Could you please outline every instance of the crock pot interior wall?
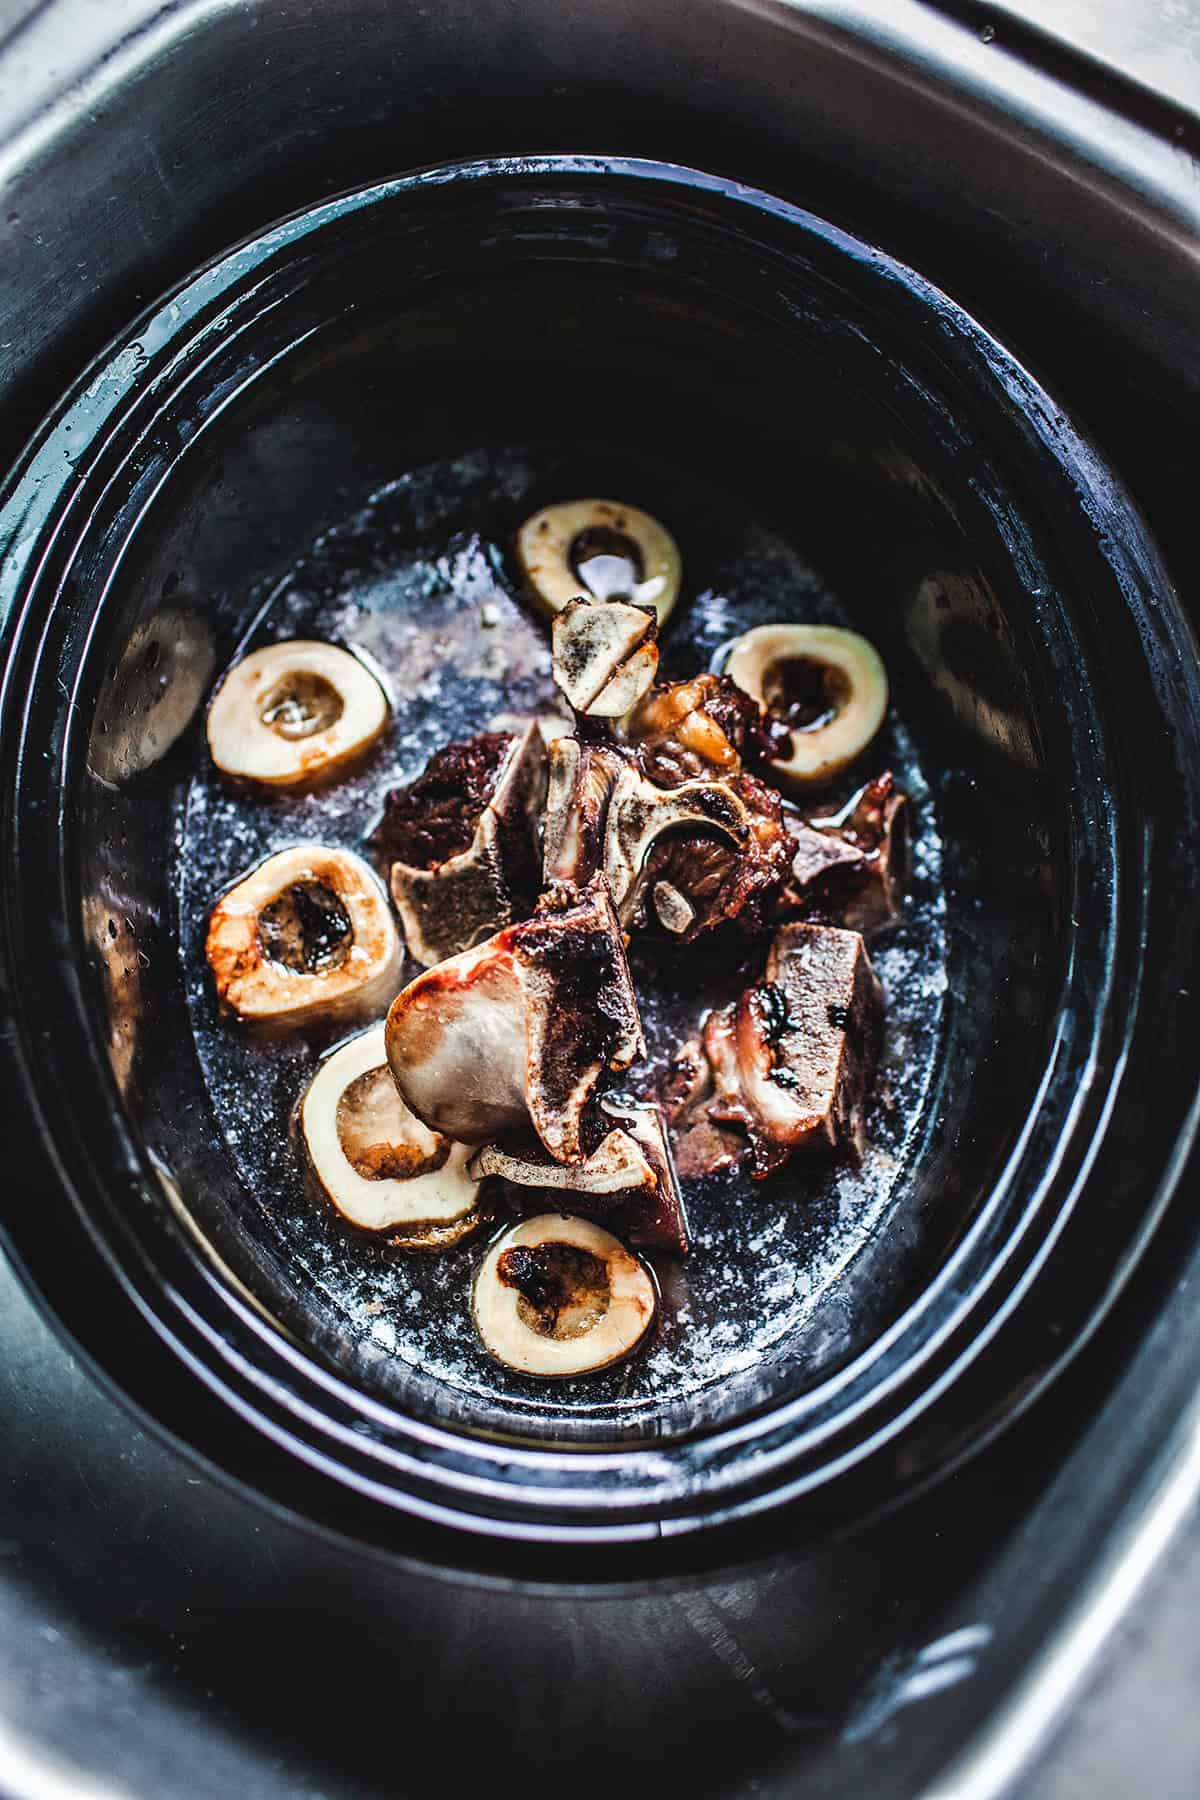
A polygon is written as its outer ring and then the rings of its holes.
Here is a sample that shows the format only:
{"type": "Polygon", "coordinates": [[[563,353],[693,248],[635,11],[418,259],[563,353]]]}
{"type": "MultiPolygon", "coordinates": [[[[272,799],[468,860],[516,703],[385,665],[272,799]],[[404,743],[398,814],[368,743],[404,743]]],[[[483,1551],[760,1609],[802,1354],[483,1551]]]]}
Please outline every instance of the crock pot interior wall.
{"type": "MultiPolygon", "coordinates": [[[[123,1077],[131,1036],[137,1043],[125,1099],[153,1156],[205,1240],[290,1333],[376,1392],[424,1416],[447,1417],[446,1396],[394,1359],[366,1354],[323,1313],[240,1187],[215,1128],[191,1044],[171,928],[170,827],[177,786],[204,745],[199,717],[162,759],[134,768],[147,701],[197,666],[223,667],[270,584],[328,526],[408,468],[476,445],[546,436],[619,446],[653,441],[655,453],[745,496],[809,553],[887,656],[901,711],[922,739],[926,768],[937,772],[951,896],[951,986],[942,1089],[888,1229],[861,1254],[832,1298],[768,1364],[705,1394],[702,1416],[664,1414],[663,1431],[724,1419],[813,1383],[878,1335],[928,1279],[984,1203],[1025,1118],[1052,1021],[1062,973],[1060,926],[1073,855],[1057,777],[1071,765],[1046,671],[1029,631],[1027,588],[1056,586],[1036,505],[1018,467],[990,465],[990,420],[972,416],[933,340],[914,341],[836,281],[836,257],[809,271],[804,307],[781,291],[771,259],[713,239],[702,221],[566,207],[507,226],[424,198],[418,223],[403,208],[352,232],[338,257],[272,289],[182,404],[167,410],[138,454],[135,476],[73,580],[104,594],[81,698],[97,707],[89,757],[78,809],[78,872],[99,1028],[123,1077]],[[128,918],[140,953],[136,973],[114,981],[128,918]],[[97,956],[95,920],[117,921],[118,956],[97,956]],[[161,656],[189,639],[191,654],[161,656]]],[[[506,1425],[474,1411],[472,1427],[506,1425]]]]}

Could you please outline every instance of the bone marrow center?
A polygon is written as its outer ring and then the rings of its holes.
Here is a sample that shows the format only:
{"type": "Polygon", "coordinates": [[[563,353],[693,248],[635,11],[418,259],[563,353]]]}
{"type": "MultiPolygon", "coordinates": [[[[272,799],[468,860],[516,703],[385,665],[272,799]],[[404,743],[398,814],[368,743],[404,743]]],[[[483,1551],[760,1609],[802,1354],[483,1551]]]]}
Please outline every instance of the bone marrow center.
{"type": "Polygon", "coordinates": [[[572,540],[568,550],[568,564],[575,578],[597,599],[628,598],[644,577],[644,562],[640,548],[633,538],[613,526],[597,524],[583,528],[572,540]]]}
{"type": "Polygon", "coordinates": [[[344,713],[344,702],[339,690],[323,676],[312,671],[298,670],[284,675],[270,690],[263,700],[260,710],[261,722],[286,741],[302,740],[334,726],[344,713]]]}
{"type": "Polygon", "coordinates": [[[525,1326],[541,1335],[559,1341],[581,1338],[593,1330],[607,1312],[612,1298],[607,1263],[591,1252],[575,1245],[551,1242],[535,1245],[521,1245],[508,1248],[499,1258],[495,1269],[500,1282],[518,1292],[517,1312],[525,1326]]]}
{"type": "Polygon", "coordinates": [[[289,886],[258,913],[258,932],[267,959],[297,974],[315,974],[335,970],[344,965],[353,944],[354,932],[350,915],[341,897],[324,882],[304,879],[289,886]]]}
{"type": "Polygon", "coordinates": [[[848,704],[852,693],[852,682],[841,668],[808,656],[780,658],[767,666],[762,679],[763,697],[770,712],[793,731],[801,732],[821,729],[830,723],[848,704]]]}

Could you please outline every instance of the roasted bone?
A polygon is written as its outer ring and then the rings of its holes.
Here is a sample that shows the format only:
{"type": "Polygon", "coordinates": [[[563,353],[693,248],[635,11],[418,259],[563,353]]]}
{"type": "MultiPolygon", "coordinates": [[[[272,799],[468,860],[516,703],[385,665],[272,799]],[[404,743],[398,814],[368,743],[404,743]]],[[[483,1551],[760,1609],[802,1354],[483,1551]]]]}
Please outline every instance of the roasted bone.
{"type": "Polygon", "coordinates": [[[734,1005],[709,1014],[697,1049],[691,1045],[691,1094],[687,1094],[687,1068],[677,1067],[669,1109],[675,1120],[680,1168],[699,1174],[705,1148],[714,1155],[711,1167],[728,1166],[728,1128],[744,1133],[755,1176],[761,1178],[783,1164],[793,1152],[831,1151],[845,1146],[860,1156],[863,1144],[865,1102],[877,1062],[881,1035],[882,995],[862,938],[857,932],[801,923],[783,927],[775,938],[762,982],[746,990],[734,1005]]]}
{"type": "Polygon", "coordinates": [[[571,881],[583,886],[601,869],[609,802],[615,783],[627,761],[620,752],[608,746],[582,743],[575,737],[560,737],[550,746],[548,783],[545,815],[543,881],[571,881]]]}
{"type": "Polygon", "coordinates": [[[537,914],[416,978],[395,1000],[387,1018],[386,1051],[396,1084],[411,1110],[432,1129],[460,1142],[481,1143],[532,1127],[553,1159],[577,1164],[586,1158],[580,1132],[584,1110],[606,1071],[624,1069],[644,1052],[640,1021],[616,914],[602,878],[583,891],[565,885],[546,896],[537,914]]]}
{"type": "Polygon", "coordinates": [[[374,842],[388,869],[392,898],[403,924],[409,953],[428,968],[464,950],[531,910],[538,887],[538,821],[545,791],[545,744],[535,721],[518,733],[486,733],[439,751],[412,785],[389,794],[374,842]]]}
{"type": "Polygon", "coordinates": [[[372,869],[355,854],[339,847],[306,844],[275,853],[225,893],[211,912],[205,948],[223,1010],[249,1024],[287,1027],[374,1012],[393,994],[403,958],[399,938],[387,899],[372,869]]]}
{"type": "Polygon", "coordinates": [[[673,831],[657,839],[649,853],[639,884],[642,914],[680,942],[689,943],[704,932],[729,921],[750,935],[762,929],[788,872],[793,845],[783,823],[782,806],[776,793],[745,773],[727,785],[744,806],[749,835],[738,849],[719,837],[691,831],[673,831]]]}
{"type": "Polygon", "coordinates": [[[628,754],[614,747],[560,738],[551,748],[544,843],[544,879],[584,882],[600,869],[607,878],[625,930],[653,922],[679,941],[687,942],[723,920],[738,919],[749,930],[758,930],[788,871],[791,849],[778,796],[753,777],[743,774],[728,782],[701,780],[662,789],[642,775],[628,754]]]}
{"type": "Polygon", "coordinates": [[[614,782],[607,813],[602,864],[623,926],[631,925],[639,913],[646,883],[647,865],[654,842],[667,833],[690,827],[721,836],[737,850],[749,850],[752,842],[752,821],[747,807],[729,783],[699,780],[668,789],[659,788],[630,765],[623,767],[614,782]]]}
{"type": "Polygon", "coordinates": [[[596,718],[616,718],[629,713],[651,685],[658,666],[656,611],[617,600],[604,601],[580,597],[570,602],[553,620],[553,669],[555,681],[576,713],[596,718]]]}
{"type": "Polygon", "coordinates": [[[504,1146],[491,1144],[476,1152],[468,1167],[477,1181],[492,1175],[509,1184],[510,1196],[520,1210],[545,1211],[570,1196],[570,1211],[602,1220],[632,1244],[686,1254],[689,1247],[686,1217],[661,1109],[647,1102],[601,1100],[600,1112],[617,1123],[583,1162],[570,1167],[550,1160],[539,1145],[504,1146]]]}
{"type": "Polygon", "coordinates": [[[666,932],[686,943],[721,922],[736,920],[751,931],[761,928],[766,905],[774,900],[789,868],[790,848],[778,797],[752,776],[742,775],[729,782],[698,781],[662,790],[629,767],[614,782],[606,826],[603,865],[623,925],[628,929],[653,916],[666,932]]]}

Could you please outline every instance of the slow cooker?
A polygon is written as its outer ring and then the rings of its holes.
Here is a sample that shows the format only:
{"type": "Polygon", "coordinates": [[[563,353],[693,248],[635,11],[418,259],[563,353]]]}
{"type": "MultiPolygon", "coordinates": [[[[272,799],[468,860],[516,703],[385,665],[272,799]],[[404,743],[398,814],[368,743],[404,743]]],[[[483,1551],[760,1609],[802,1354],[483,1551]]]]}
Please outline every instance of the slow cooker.
{"type": "MultiPolygon", "coordinates": [[[[3,505],[6,1046],[22,1173],[3,1220],[19,1269],[98,1375],[231,1496],[313,1564],[338,1634],[373,1583],[428,1611],[427,1642],[477,1616],[480,1646],[466,1657],[481,1740],[515,1704],[494,1652],[510,1629],[547,1706],[564,1631],[609,1697],[588,1720],[619,1754],[645,1704],[620,1706],[613,1670],[637,1688],[680,1633],[767,1718],[772,1759],[806,1757],[833,1791],[890,1791],[874,1761],[916,1698],[967,1683],[983,1717],[995,1624],[968,1620],[921,1644],[890,1637],[876,1594],[882,1571],[902,1611],[961,1609],[980,1568],[978,1535],[961,1522],[929,1595],[911,1544],[935,1542],[970,1491],[1013,1522],[1068,1448],[1060,1424],[1102,1426],[1084,1363],[1154,1302],[1155,1269],[1179,1250],[1179,1197],[1194,1124],[1194,830],[1197,699],[1182,491],[1194,374],[1186,359],[1189,220],[1176,180],[1188,119],[1159,97],[1118,108],[1110,76],[1073,84],[1059,54],[922,11],[921,50],[803,12],[725,10],[645,32],[621,82],[611,60],[632,18],[535,24],[529,10],[472,40],[496,63],[494,117],[383,131],[395,100],[375,84],[401,26],[364,12],[357,36],[319,10],[245,7],[156,17],[58,103],[13,163],[12,466],[3,505]],[[180,927],[169,892],[173,822],[201,723],[195,670],[220,666],[283,571],[372,494],[432,460],[513,437],[631,447],[655,421],[655,454],[681,479],[703,478],[778,522],[890,651],[946,848],[948,991],[929,1083],[886,1217],[819,1308],[746,1370],[626,1419],[536,1409],[516,1423],[495,1394],[453,1397],[365,1345],[313,1291],[253,1207],[190,1044],[180,927]],[[227,158],[266,87],[223,115],[201,170],[185,151],[168,96],[210,91],[217,71],[266,70],[287,41],[270,105],[308,95],[335,41],[348,62],[324,69],[329,169],[282,153],[283,132],[227,158]],[[94,182],[131,117],[149,120],[168,222],[147,195],[139,261],[124,231],[84,231],[85,186],[66,174],[77,154],[94,182]],[[101,911],[129,933],[140,973],[122,1031],[93,924],[101,911]],[[837,68],[845,108],[769,114],[787,45],[817,100],[837,68]],[[971,181],[950,184],[929,153],[954,118],[971,181]],[[73,231],[82,278],[49,303],[44,280],[73,231]],[[820,1631],[785,1630],[783,1596],[810,1583],[820,1631]],[[748,1645],[788,1643],[786,1694],[748,1645]],[[1041,180],[988,209],[1036,150],[1041,180]],[[885,178],[870,170],[869,124],[894,152],[885,178]],[[568,402],[580,370],[592,376],[582,425],[568,402]],[[522,138],[517,116],[534,92],[546,103],[522,138]],[[840,1616],[827,1670],[812,1657],[840,1616]],[[1112,127],[1089,155],[1088,114],[1112,127]]],[[[507,1732],[503,1755],[565,1768],[588,1706],[507,1732]]],[[[406,91],[432,95],[457,22],[405,21],[406,91]]],[[[298,1742],[321,1770],[323,1705],[340,1746],[356,1707],[321,1655],[322,1701],[298,1742]]],[[[893,1791],[933,1773],[952,1739],[914,1727],[893,1791]]],[[[676,1695],[646,1781],[691,1764],[676,1695]]],[[[723,1789],[749,1777],[749,1722],[709,1778],[723,1789]]],[[[424,1723],[409,1781],[433,1781],[439,1735],[424,1723]]],[[[280,1682],[262,1703],[284,1745],[292,1709],[280,1682]]],[[[376,1781],[368,1749],[356,1775],[332,1759],[328,1781],[376,1781]]],[[[1053,1554],[1084,1556],[1077,1529],[1053,1554]]]]}

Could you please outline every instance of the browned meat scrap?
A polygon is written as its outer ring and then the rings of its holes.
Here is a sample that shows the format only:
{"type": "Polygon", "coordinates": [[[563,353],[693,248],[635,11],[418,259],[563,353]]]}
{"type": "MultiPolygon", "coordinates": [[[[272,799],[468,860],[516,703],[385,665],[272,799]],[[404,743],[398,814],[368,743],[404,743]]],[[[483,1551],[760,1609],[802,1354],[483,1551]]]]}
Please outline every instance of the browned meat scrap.
{"type": "Polygon", "coordinates": [[[645,1052],[639,1016],[620,929],[605,882],[599,876],[584,892],[565,883],[545,894],[535,916],[422,974],[396,997],[387,1016],[385,1039],[388,1061],[403,1100],[428,1127],[462,1143],[484,1143],[532,1128],[552,1158],[573,1164],[585,1160],[583,1116],[606,1071],[622,1071],[645,1052]]]}
{"type": "Polygon", "coordinates": [[[629,755],[616,747],[561,739],[552,745],[545,831],[545,879],[586,880],[599,869],[607,878],[624,929],[654,926],[685,944],[722,922],[734,922],[750,933],[760,930],[789,870],[793,849],[777,794],[749,774],[735,774],[729,781],[703,778],[663,788],[642,774],[629,755]]]}
{"type": "Polygon", "coordinates": [[[659,1099],[670,1128],[677,1172],[684,1179],[702,1178],[734,1167],[749,1156],[749,1139],[735,1126],[718,1124],[707,1113],[707,1103],[714,1095],[713,1073],[700,1034],[683,1045],[675,1056],[659,1087],[659,1099]]]}
{"type": "Polygon", "coordinates": [[[831,921],[870,935],[893,925],[901,913],[907,876],[907,798],[889,771],[866,784],[839,814],[804,821],[791,815],[785,819],[794,844],[791,873],[780,897],[778,915],[831,921]]]}
{"type": "Polygon", "coordinates": [[[762,982],[748,988],[734,1005],[709,1014],[699,1039],[680,1052],[663,1100],[674,1129],[678,1167],[684,1175],[707,1174],[749,1155],[756,1178],[767,1176],[795,1152],[831,1151],[845,1146],[858,1156],[863,1146],[865,1105],[878,1058],[882,1024],[882,994],[860,934],[829,926],[801,923],[782,927],[774,941],[762,982]]]}
{"type": "Polygon", "coordinates": [[[539,885],[538,833],[546,779],[544,742],[535,722],[519,733],[485,733],[437,752],[414,783],[389,793],[372,845],[384,866],[411,956],[428,967],[462,951],[532,909],[539,885]]]}
{"type": "Polygon", "coordinates": [[[792,844],[783,824],[781,803],[776,793],[747,773],[727,784],[744,807],[748,835],[739,847],[703,831],[670,832],[659,837],[647,856],[639,883],[639,922],[657,925],[683,944],[723,923],[733,923],[750,936],[763,929],[789,868],[792,844]]]}
{"type": "Polygon", "coordinates": [[[672,786],[707,776],[736,776],[745,761],[768,760],[790,747],[790,735],[765,713],[758,703],[727,677],[707,673],[651,689],[630,719],[626,734],[644,772],[660,786],[672,786]]]}

